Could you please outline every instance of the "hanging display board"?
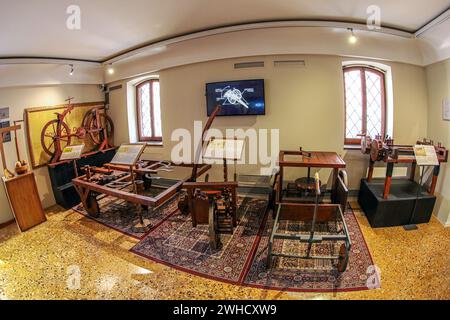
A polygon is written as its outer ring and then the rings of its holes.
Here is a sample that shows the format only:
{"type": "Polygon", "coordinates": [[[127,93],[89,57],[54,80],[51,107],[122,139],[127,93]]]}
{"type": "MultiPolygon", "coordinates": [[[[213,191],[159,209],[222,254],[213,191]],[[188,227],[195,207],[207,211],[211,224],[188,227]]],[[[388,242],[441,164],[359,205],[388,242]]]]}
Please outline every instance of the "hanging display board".
{"type": "Polygon", "coordinates": [[[450,121],[450,98],[448,98],[443,100],[443,107],[442,105],[443,111],[443,120],[450,121]]]}
{"type": "MultiPolygon", "coordinates": [[[[41,142],[41,134],[44,127],[49,121],[57,119],[56,113],[61,113],[64,111],[65,105],[57,105],[59,106],[29,108],[25,110],[25,115],[27,135],[28,145],[32,167],[36,168],[44,166],[49,162],[50,156],[43,150],[41,142]]],[[[65,117],[64,120],[70,130],[82,126],[83,118],[88,111],[94,107],[104,107],[104,102],[89,102],[87,103],[73,104],[74,108],[72,112],[65,117]]],[[[95,147],[88,137],[83,141],[74,136],[71,142],[72,145],[85,144],[85,152],[93,151],[95,147]]]]}
{"type": "MultiPolygon", "coordinates": [[[[9,108],[7,107],[0,107],[0,128],[5,128],[10,126],[9,108]]],[[[11,140],[11,133],[9,132],[3,134],[3,142],[10,142],[11,140]]]]}

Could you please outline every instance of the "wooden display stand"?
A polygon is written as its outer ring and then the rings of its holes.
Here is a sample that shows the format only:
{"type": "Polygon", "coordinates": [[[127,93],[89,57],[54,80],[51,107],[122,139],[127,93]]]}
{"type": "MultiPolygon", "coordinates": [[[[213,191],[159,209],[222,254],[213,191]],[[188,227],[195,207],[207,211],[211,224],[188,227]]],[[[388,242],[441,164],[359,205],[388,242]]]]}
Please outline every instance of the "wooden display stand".
{"type": "Polygon", "coordinates": [[[47,220],[39,197],[34,175],[34,172],[29,172],[6,180],[6,177],[2,177],[9,203],[17,223],[22,232],[27,230],[47,220]]]}
{"type": "Polygon", "coordinates": [[[35,180],[34,173],[30,171],[16,176],[10,171],[7,169],[5,153],[3,146],[3,133],[14,131],[15,135],[15,142],[17,158],[20,162],[20,156],[17,139],[17,130],[21,129],[20,125],[14,125],[14,126],[0,129],[0,151],[3,167],[3,171],[5,175],[2,179],[10,206],[19,227],[22,232],[27,230],[47,220],[40,200],[35,180]]]}

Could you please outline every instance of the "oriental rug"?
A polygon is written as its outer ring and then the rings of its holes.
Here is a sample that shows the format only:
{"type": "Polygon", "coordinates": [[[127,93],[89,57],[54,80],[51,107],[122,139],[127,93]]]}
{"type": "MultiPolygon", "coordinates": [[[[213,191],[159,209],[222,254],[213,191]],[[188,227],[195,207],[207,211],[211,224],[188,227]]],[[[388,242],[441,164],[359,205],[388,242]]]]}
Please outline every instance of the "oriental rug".
{"type": "MultiPolygon", "coordinates": [[[[341,274],[336,271],[336,265],[330,261],[316,260],[308,260],[278,257],[273,259],[273,266],[269,271],[266,267],[269,239],[273,226],[274,220],[270,214],[261,236],[255,256],[245,278],[244,284],[253,287],[285,291],[316,292],[332,292],[365,290],[378,287],[379,280],[375,274],[374,263],[356,218],[352,209],[349,207],[344,215],[352,244],[347,268],[345,272],[341,274]]],[[[276,240],[274,244],[274,251],[286,254],[304,255],[307,249],[307,244],[300,244],[296,241],[286,240],[276,240]]],[[[338,255],[340,243],[324,242],[312,246],[312,255],[338,255]]],[[[288,222],[282,221],[278,232],[283,229],[285,233],[295,232],[299,230],[308,230],[310,226],[295,222],[288,222]]],[[[318,234],[336,231],[336,223],[331,223],[327,225],[321,225],[318,234]]]]}
{"type": "Polygon", "coordinates": [[[143,218],[149,220],[152,227],[148,232],[135,232],[132,227],[138,222],[136,213],[138,209],[136,205],[114,197],[107,196],[100,200],[99,199],[100,212],[101,212],[99,216],[94,218],[87,213],[81,204],[74,207],[72,209],[77,212],[106,226],[139,240],[145,237],[146,234],[157,227],[172,214],[173,214],[179,209],[177,208],[178,200],[181,195],[180,192],[159,207],[149,211],[143,210],[143,218]]]}
{"type": "Polygon", "coordinates": [[[242,283],[258,242],[258,237],[266,215],[268,203],[266,199],[244,197],[239,197],[237,215],[239,222],[233,234],[221,234],[221,249],[213,251],[209,247],[208,225],[199,225],[193,229],[191,218],[180,213],[172,215],[157,228],[151,232],[130,251],[144,257],[190,273],[217,280],[233,283],[242,283]]]}

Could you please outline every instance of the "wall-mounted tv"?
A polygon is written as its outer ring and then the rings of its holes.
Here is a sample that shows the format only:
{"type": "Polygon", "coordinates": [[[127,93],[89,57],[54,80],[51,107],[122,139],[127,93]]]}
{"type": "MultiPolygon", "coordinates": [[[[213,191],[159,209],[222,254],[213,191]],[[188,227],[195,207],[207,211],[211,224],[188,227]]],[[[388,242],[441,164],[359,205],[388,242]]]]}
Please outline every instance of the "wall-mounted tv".
{"type": "Polygon", "coordinates": [[[258,79],[254,80],[249,80],[231,81],[210,83],[206,84],[207,112],[208,116],[210,116],[217,105],[221,105],[222,108],[218,115],[223,116],[252,115],[265,115],[265,104],[264,83],[264,79],[258,79]]]}

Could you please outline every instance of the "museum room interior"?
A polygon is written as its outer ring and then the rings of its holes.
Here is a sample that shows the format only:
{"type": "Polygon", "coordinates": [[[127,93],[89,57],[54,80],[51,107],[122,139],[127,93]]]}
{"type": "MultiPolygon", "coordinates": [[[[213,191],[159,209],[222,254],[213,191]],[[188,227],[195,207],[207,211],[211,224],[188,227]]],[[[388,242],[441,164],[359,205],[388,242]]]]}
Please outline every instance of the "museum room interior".
{"type": "Polygon", "coordinates": [[[450,0],[409,1],[403,0],[227,0],[130,0],[57,0],[23,1],[0,0],[0,186],[0,300],[106,299],[161,300],[228,299],[251,300],[405,299],[450,300],[450,165],[450,0]]]}

